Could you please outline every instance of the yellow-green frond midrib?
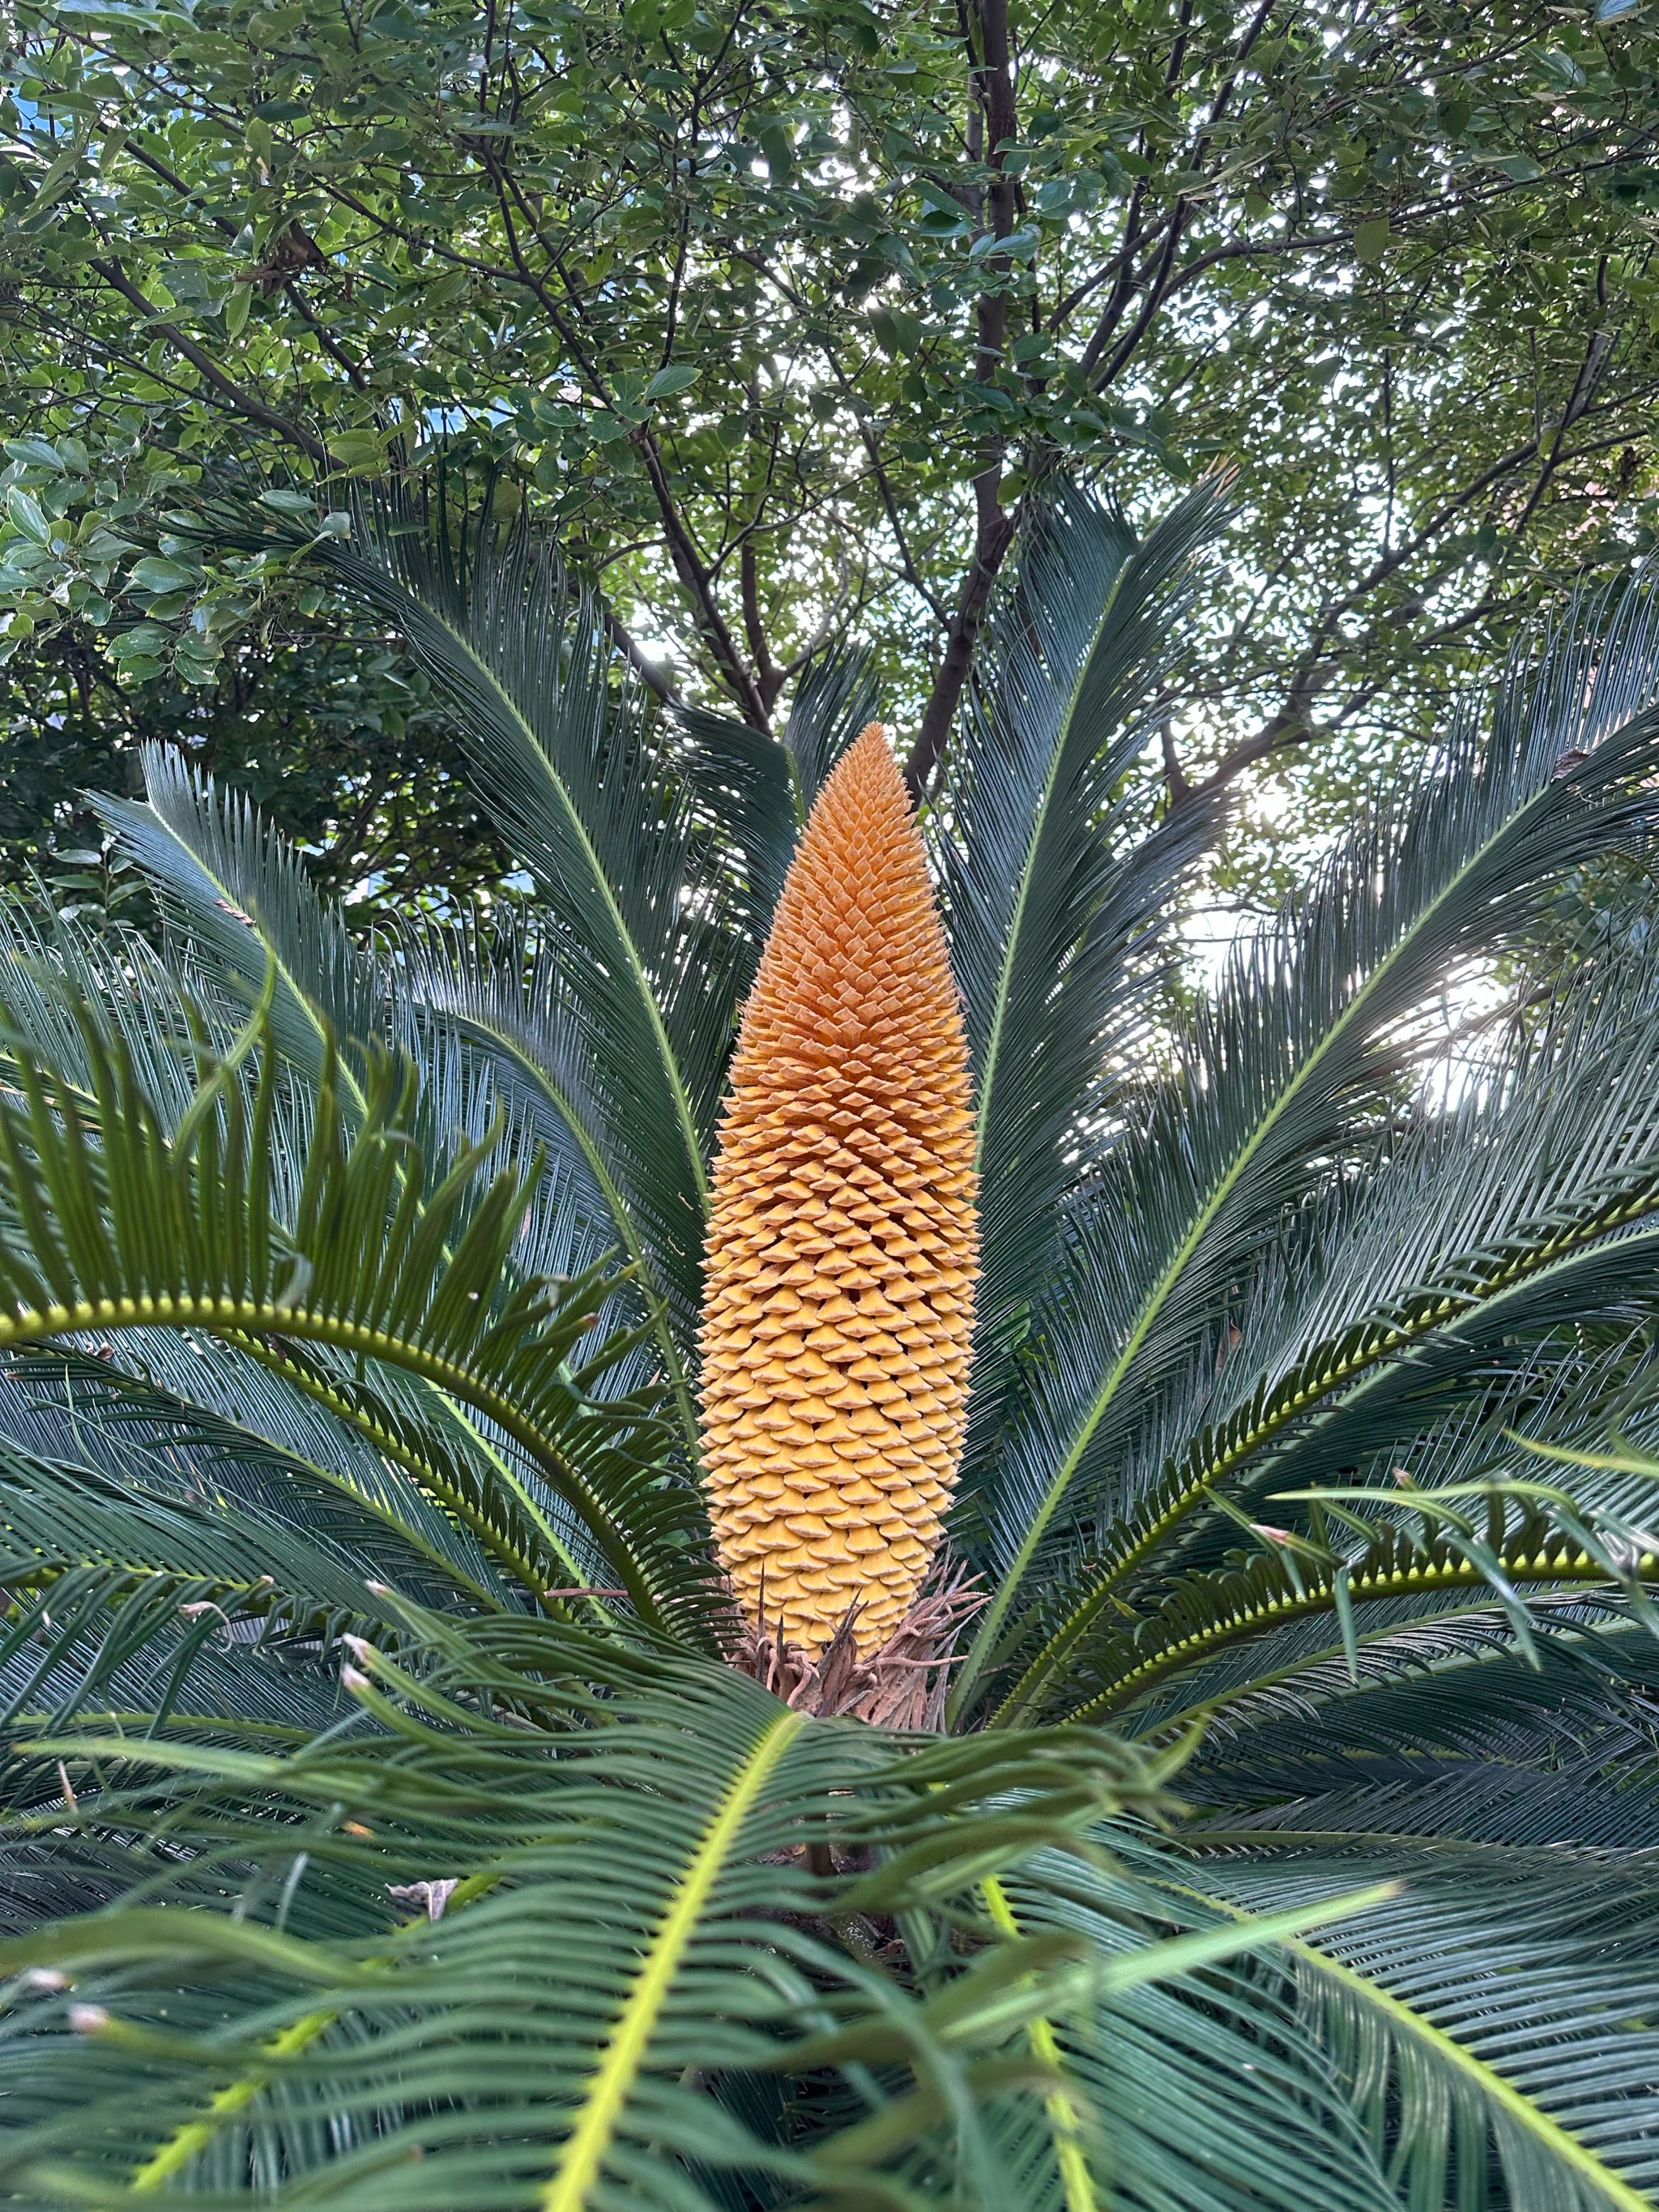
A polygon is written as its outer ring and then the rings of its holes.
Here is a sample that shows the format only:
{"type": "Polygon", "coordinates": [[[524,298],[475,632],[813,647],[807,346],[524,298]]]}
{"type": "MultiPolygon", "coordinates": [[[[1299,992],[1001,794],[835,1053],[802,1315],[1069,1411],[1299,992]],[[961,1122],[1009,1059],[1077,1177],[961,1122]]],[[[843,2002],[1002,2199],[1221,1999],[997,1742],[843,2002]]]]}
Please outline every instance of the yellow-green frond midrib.
{"type": "Polygon", "coordinates": [[[1273,1132],[1341,1042],[1364,1021],[1387,981],[1416,941],[1480,866],[1489,848],[1484,846],[1459,868],[1370,972],[1307,1056],[1262,1113],[1196,1212],[1180,1243],[1149,1291],[1130,1334],[1109,1367],[1000,1582],[957,1678],[949,1711],[958,1713],[999,1641],[1006,1613],[1015,1602],[1036,1554],[1096,1433],[1188,1265],[1273,1132]]]}
{"type": "Polygon", "coordinates": [[[765,1785],[804,1721],[800,1715],[784,1711],[771,1722],[739,1771],[705,1830],[658,1924],[564,2144],[555,2173],[542,2194],[539,2212],[584,2212],[593,2185],[599,2178],[631,2089],[647,2059],[653,2036],[680,1966],[732,1847],[765,1785]]]}
{"type": "Polygon", "coordinates": [[[1659,1210],[1659,1183],[1648,1183],[1636,1197],[1622,1196],[1614,1207],[1511,1260],[1491,1282],[1455,1299],[1443,1296],[1419,1316],[1395,1323],[1364,1349],[1338,1356],[1330,1346],[1318,1347],[1308,1356],[1314,1374],[1304,1376],[1256,1417],[1249,1428],[1217,1452],[1091,1583],[1087,1594],[1068,1619],[1051,1634],[997,1711],[1000,1723],[1038,1694],[1126,1577],[1235,1469],[1337,1392],[1363,1384],[1388,1362],[1442,1328],[1454,1328],[1492,1302],[1528,1284],[1553,1267],[1567,1265],[1615,1232],[1659,1210]]]}
{"type": "Polygon", "coordinates": [[[657,1620],[660,1613],[648,1580],[618,1528],[556,1444],[489,1381],[421,1346],[344,1317],[265,1302],[185,1293],[80,1301],[76,1305],[0,1310],[0,1348],[88,1331],[142,1328],[194,1328],[234,1340],[241,1349],[257,1349],[246,1340],[268,1333],[328,1344],[384,1361],[463,1398],[528,1451],[542,1473],[591,1528],[641,1614],[657,1620]]]}
{"type": "MultiPolygon", "coordinates": [[[[1304,1593],[1285,1592],[1254,1607],[1232,1610],[1225,1618],[1158,1650],[1066,1716],[1070,1723],[1084,1723],[1114,1712],[1159,1680],[1233,1643],[1294,1620],[1334,1609],[1335,1596],[1327,1580],[1304,1593]]],[[[1356,1604],[1454,1589],[1490,1587],[1489,1577],[1478,1566],[1453,1559],[1370,1575],[1357,1573],[1350,1579],[1349,1594],[1356,1604]]],[[[1577,1550],[1558,1560],[1541,1555],[1499,1559],[1504,1575],[1515,1583],[1533,1585],[1560,1583],[1613,1585],[1613,1579],[1605,1565],[1577,1550]]],[[[1648,1553],[1635,1561],[1629,1571],[1634,1580],[1659,1583],[1659,1555],[1648,1553]]]]}

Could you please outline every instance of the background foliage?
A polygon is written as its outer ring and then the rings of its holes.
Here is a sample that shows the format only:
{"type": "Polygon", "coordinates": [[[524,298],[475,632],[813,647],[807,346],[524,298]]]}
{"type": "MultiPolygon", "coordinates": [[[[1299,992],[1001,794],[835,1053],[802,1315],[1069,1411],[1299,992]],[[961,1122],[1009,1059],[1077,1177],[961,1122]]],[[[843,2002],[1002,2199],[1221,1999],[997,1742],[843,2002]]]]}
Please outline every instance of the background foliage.
{"type": "Polygon", "coordinates": [[[1363,8],[1338,0],[884,6],[858,0],[631,0],[177,5],[26,1],[12,15],[0,184],[0,289],[9,399],[0,599],[6,611],[7,846],[14,864],[55,830],[71,847],[76,785],[136,738],[165,727],[215,763],[262,764],[272,805],[339,884],[491,875],[499,856],[454,821],[443,742],[367,639],[339,720],[338,602],[258,561],[212,558],[181,531],[207,472],[233,465],[282,489],[334,472],[421,466],[440,428],[498,474],[497,501],[544,512],[577,568],[601,580],[659,683],[771,726],[810,648],[849,630],[874,641],[884,704],[916,741],[918,776],[939,747],[1027,489],[1060,461],[1146,501],[1218,460],[1237,468],[1240,515],[1168,717],[1169,793],[1248,774],[1261,803],[1227,871],[1244,890],[1275,875],[1273,830],[1343,815],[1360,775],[1425,737],[1465,667],[1564,580],[1646,545],[1656,348],[1656,44],[1645,5],[1363,8]]]}

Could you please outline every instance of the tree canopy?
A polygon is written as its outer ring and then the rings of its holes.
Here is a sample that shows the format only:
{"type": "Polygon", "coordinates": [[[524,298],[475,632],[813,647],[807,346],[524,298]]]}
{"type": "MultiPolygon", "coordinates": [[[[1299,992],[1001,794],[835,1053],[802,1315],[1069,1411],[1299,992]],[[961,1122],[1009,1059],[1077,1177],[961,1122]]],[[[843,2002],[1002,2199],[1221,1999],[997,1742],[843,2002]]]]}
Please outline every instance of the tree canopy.
{"type": "MultiPolygon", "coordinates": [[[[1650,409],[1659,380],[1657,47],[1641,5],[1364,8],[1344,0],[1066,0],[1043,10],[991,0],[920,8],[846,0],[521,0],[22,4],[7,64],[0,282],[13,400],[0,570],[14,686],[78,657],[96,666],[100,729],[137,727],[164,684],[252,695],[331,611],[266,556],[224,556],[191,532],[202,485],[234,469],[327,520],[340,478],[461,465],[493,471],[499,507],[527,502],[614,607],[618,636],[662,696],[713,701],[769,729],[811,655],[848,635],[867,640],[919,787],[942,750],[1023,509],[1059,470],[1103,478],[1132,508],[1210,468],[1231,470],[1237,516],[1166,734],[1170,798],[1267,766],[1295,775],[1307,818],[1346,808],[1356,772],[1442,718],[1447,689],[1565,578],[1621,565],[1649,542],[1650,409]]],[[[289,747],[333,763],[336,788],[289,819],[343,874],[376,867],[391,790],[355,737],[307,727],[289,747]]],[[[402,678],[370,653],[374,720],[402,678]]],[[[287,726],[325,711],[289,682],[287,726]]],[[[389,842],[418,866],[419,827],[400,823],[389,842]]]]}

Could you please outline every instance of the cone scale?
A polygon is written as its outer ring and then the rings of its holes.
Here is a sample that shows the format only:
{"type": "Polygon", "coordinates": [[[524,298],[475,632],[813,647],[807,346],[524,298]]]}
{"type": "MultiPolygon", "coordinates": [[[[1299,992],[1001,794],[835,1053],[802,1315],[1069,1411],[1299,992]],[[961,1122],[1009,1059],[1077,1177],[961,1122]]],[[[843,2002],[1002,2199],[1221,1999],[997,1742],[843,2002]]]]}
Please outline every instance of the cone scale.
{"type": "Polygon", "coordinates": [[[702,1426],[706,1479],[717,1546],[739,1605],[750,1626],[816,1656],[856,1607],[853,1632],[860,1656],[877,1651],[914,1604],[934,1553],[960,1459],[965,1414],[976,1249],[971,1091],[961,1007],[910,803],[881,726],[872,724],[839,763],[814,806],[787,878],[743,1019],[715,1164],[702,1337],[702,1426]]]}

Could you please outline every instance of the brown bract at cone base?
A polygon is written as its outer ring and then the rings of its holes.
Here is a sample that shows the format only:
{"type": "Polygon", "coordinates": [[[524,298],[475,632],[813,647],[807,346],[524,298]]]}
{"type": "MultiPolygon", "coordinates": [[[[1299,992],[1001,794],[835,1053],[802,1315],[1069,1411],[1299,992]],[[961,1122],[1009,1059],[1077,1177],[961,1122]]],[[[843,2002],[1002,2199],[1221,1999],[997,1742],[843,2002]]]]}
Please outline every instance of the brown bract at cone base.
{"type": "MultiPolygon", "coordinates": [[[[929,1573],[959,1462],[965,1418],[976,1246],[970,1080],[961,1006],[910,802],[881,726],[872,724],[839,763],[816,802],[783,890],[741,1027],[714,1174],[702,1340],[702,1421],[707,1486],[719,1553],[756,1644],[755,1666],[817,1679],[886,1656],[899,1666],[937,1664],[896,1644],[929,1573]]],[[[934,1641],[963,1611],[960,1587],[929,1600],[934,1641]]]]}
{"type": "Polygon", "coordinates": [[[883,1728],[936,1731],[943,1726],[955,1641],[964,1622],[983,1608],[988,1596],[962,1569],[934,1573],[885,1642],[860,1654],[859,1632],[860,1609],[855,1601],[826,1645],[811,1656],[774,1627],[750,1628],[733,1657],[736,1664],[793,1708],[820,1717],[851,1717],[883,1728]]]}

